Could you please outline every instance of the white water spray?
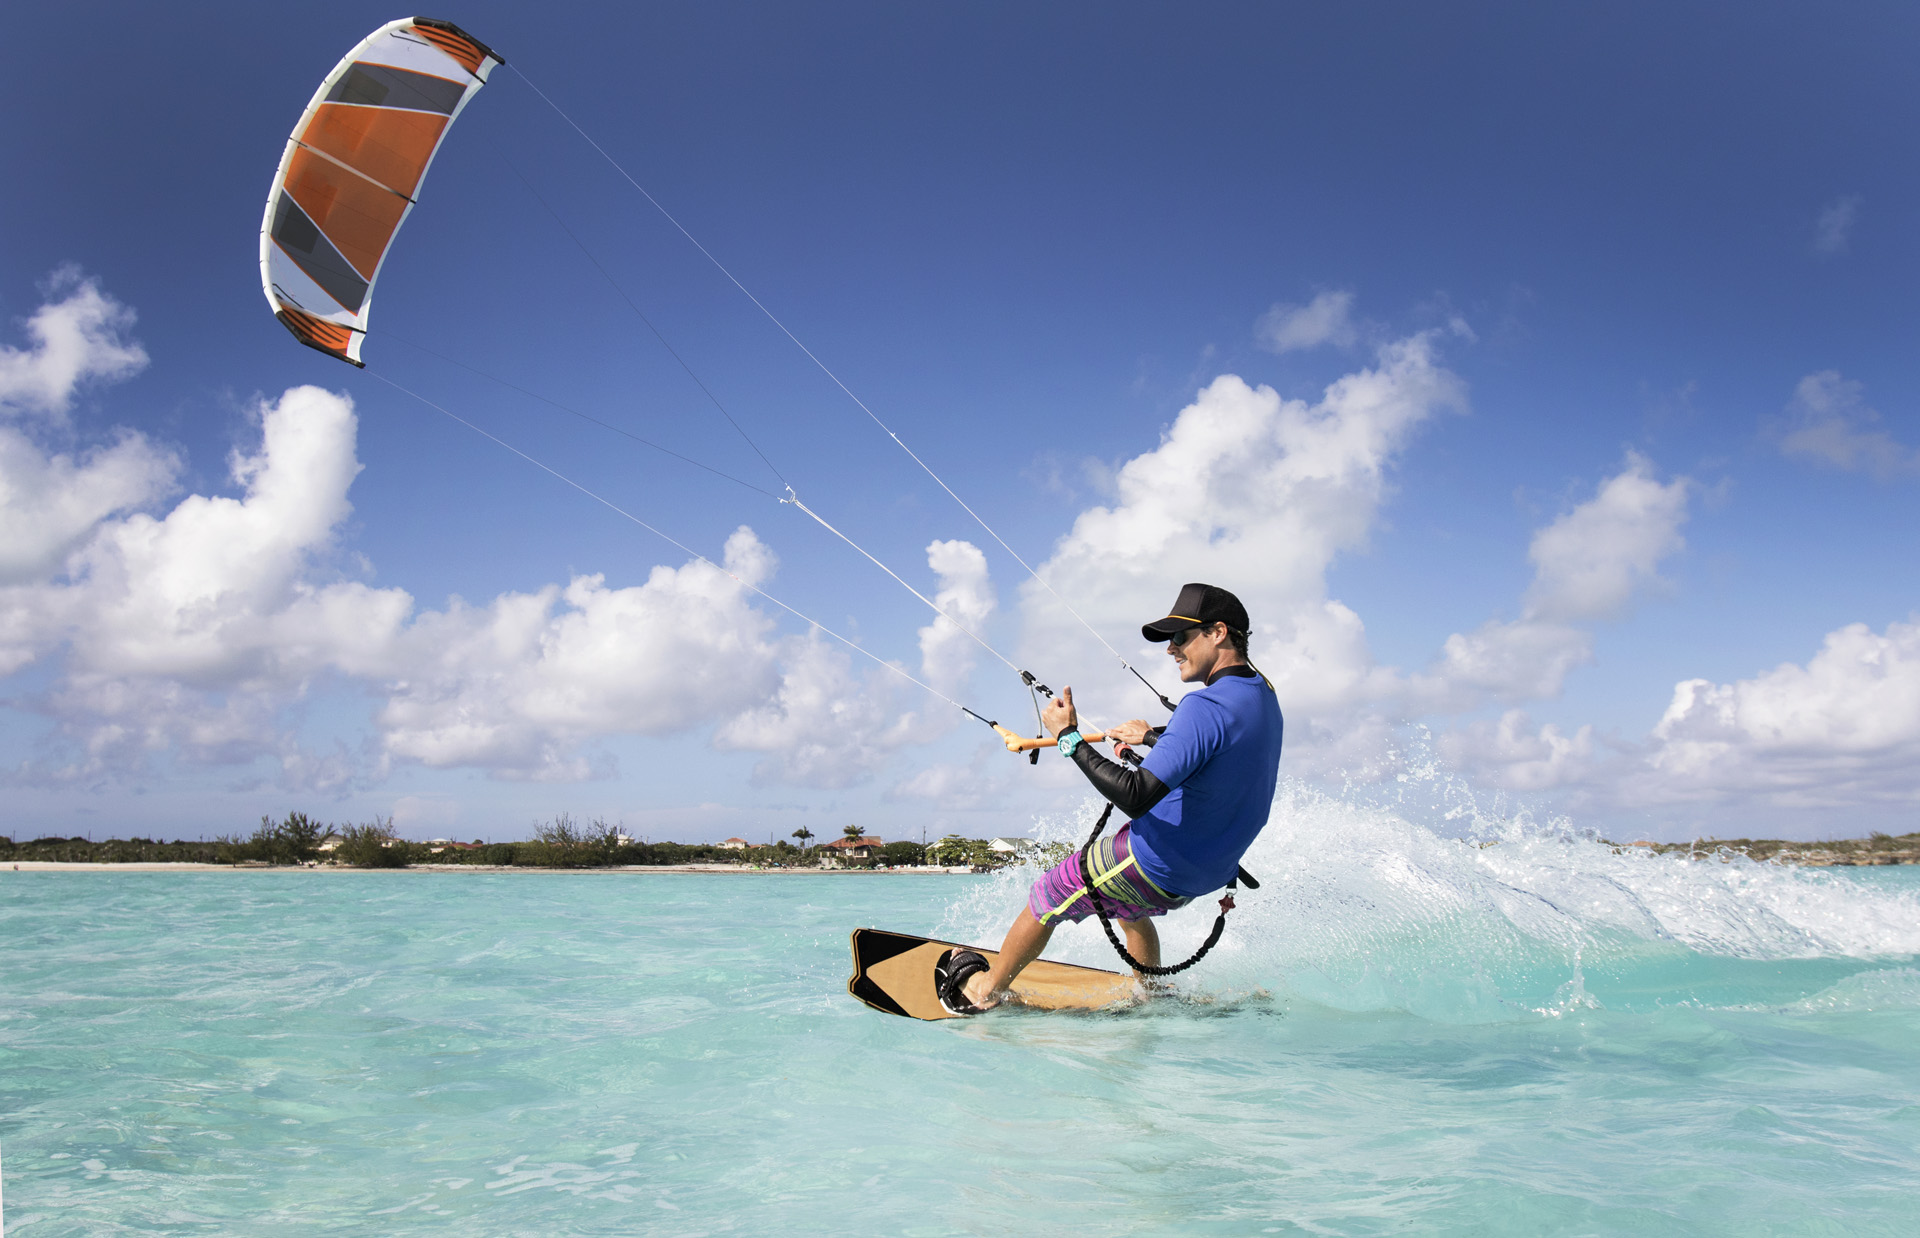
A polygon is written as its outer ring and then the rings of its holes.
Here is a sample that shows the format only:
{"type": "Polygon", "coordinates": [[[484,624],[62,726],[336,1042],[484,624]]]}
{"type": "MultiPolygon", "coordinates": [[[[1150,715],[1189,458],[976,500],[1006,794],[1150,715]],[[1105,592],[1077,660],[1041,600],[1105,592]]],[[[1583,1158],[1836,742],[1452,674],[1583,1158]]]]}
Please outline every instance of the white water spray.
{"type": "MultiPolygon", "coordinates": [[[[1728,854],[1661,856],[1583,836],[1562,823],[1483,812],[1459,783],[1443,777],[1423,788],[1396,788],[1390,797],[1334,794],[1283,781],[1270,823],[1243,862],[1263,886],[1240,895],[1223,938],[1204,962],[1180,979],[1181,991],[1204,1001],[1235,1000],[1259,993],[1347,1011],[1404,1011],[1445,1023],[1501,1021],[1621,1005],[1774,1003],[1774,990],[1785,983],[1791,1003],[1841,981],[1853,987],[1832,997],[1852,1003],[1875,994],[1903,1005],[1920,991],[1910,979],[1847,979],[1846,972],[1911,962],[1920,952],[1920,888],[1884,888],[1842,873],[1765,864],[1728,854]]],[[[1030,864],[1013,867],[967,891],[950,907],[941,931],[955,939],[997,944],[1039,870],[1030,864]]],[[[1210,896],[1160,921],[1165,958],[1184,958],[1203,940],[1215,913],[1210,896]]],[[[1096,920],[1058,930],[1047,956],[1100,967],[1118,966],[1096,920]]],[[[1042,816],[1030,832],[1038,841],[1080,845],[1099,806],[1091,801],[1080,814],[1042,816]]]]}

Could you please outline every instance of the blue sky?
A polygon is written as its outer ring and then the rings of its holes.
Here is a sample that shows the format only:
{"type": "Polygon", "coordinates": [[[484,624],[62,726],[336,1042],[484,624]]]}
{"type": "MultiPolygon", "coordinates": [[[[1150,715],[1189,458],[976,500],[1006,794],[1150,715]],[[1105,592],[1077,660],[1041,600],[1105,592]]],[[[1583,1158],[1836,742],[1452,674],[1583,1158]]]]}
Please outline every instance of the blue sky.
{"type": "Polygon", "coordinates": [[[1362,794],[1435,761],[1491,811],[1525,807],[1624,837],[1911,830],[1920,791],[1920,575],[1911,545],[1920,485],[1920,380],[1913,371],[1920,180],[1898,139],[1915,117],[1910,7],[1621,5],[1579,14],[1521,6],[1202,6],[624,6],[444,12],[509,59],[452,132],[380,279],[364,375],[297,346],[265,311],[254,258],[260,209],[283,139],[321,75],[395,12],[352,5],[312,8],[65,6],[0,16],[8,46],[39,48],[0,85],[16,124],[0,135],[0,465],[10,553],[0,583],[0,748],[10,833],[215,834],[297,807],[342,821],[391,814],[414,836],[511,837],[562,810],[684,840],[863,825],[888,837],[1010,833],[1082,794],[1063,762],[1034,768],[990,748],[986,731],[390,385],[413,389],[589,487],[804,612],[993,717],[1032,719],[1008,671],[799,512],[530,400],[473,369],[604,419],[768,490],[781,486],[625,304],[637,303],[810,505],[1049,684],[1069,682],[1094,718],[1160,717],[1150,698],[855,406],[527,86],[548,92],[1115,644],[1157,672],[1136,631],[1200,570],[1246,597],[1289,718],[1288,773],[1362,794]]]}

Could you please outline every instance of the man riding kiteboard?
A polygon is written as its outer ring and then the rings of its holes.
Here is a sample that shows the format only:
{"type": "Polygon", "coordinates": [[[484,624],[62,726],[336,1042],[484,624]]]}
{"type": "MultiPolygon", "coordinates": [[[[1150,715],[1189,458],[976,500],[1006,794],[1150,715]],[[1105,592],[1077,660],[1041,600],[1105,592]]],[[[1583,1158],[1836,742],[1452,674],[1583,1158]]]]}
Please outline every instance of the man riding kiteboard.
{"type": "MultiPolygon", "coordinates": [[[[1103,912],[1121,921],[1130,955],[1151,968],[1160,964],[1159,939],[1151,919],[1231,883],[1241,859],[1268,820],[1278,776],[1284,722],[1273,688],[1247,659],[1248,615],[1235,594],[1215,586],[1185,584],[1168,616],[1142,626],[1146,640],[1167,643],[1183,682],[1204,684],[1185,697],[1164,729],[1136,720],[1107,731],[1120,747],[1145,744],[1149,750],[1139,769],[1109,761],[1081,738],[1070,686],[1044,710],[1042,722],[1063,755],[1077,764],[1100,794],[1131,820],[1112,836],[1098,839],[1085,859],[1103,912]]],[[[993,966],[975,951],[956,950],[939,978],[940,1001],[953,1013],[976,1014],[1008,1000],[1013,979],[1041,954],[1060,920],[1078,921],[1095,912],[1078,852],[1061,861],[1033,884],[1026,907],[1014,921],[993,966]]]]}

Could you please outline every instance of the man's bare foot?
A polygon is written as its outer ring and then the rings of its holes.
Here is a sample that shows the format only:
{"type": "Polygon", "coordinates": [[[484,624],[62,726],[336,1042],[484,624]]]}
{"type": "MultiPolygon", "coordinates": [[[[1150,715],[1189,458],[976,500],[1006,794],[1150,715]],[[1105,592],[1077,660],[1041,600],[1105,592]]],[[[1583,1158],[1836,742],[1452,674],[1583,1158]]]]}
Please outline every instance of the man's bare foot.
{"type": "Polygon", "coordinates": [[[1006,992],[994,993],[990,987],[990,973],[982,971],[968,977],[963,985],[963,991],[969,1003],[982,1010],[990,1009],[1004,1003],[1012,995],[1006,992]]]}

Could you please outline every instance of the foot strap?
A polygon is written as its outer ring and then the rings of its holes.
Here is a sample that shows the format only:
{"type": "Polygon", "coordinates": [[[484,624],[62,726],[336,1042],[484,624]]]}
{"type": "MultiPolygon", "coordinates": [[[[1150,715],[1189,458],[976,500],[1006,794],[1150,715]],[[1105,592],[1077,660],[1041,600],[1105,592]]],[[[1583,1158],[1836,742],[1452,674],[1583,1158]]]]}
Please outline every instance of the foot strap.
{"type": "Polygon", "coordinates": [[[973,975],[991,970],[983,955],[971,950],[958,948],[943,953],[935,964],[935,981],[938,998],[942,1006],[952,1014],[969,1015],[984,1013],[984,1008],[975,1005],[966,997],[965,983],[973,975]]]}

